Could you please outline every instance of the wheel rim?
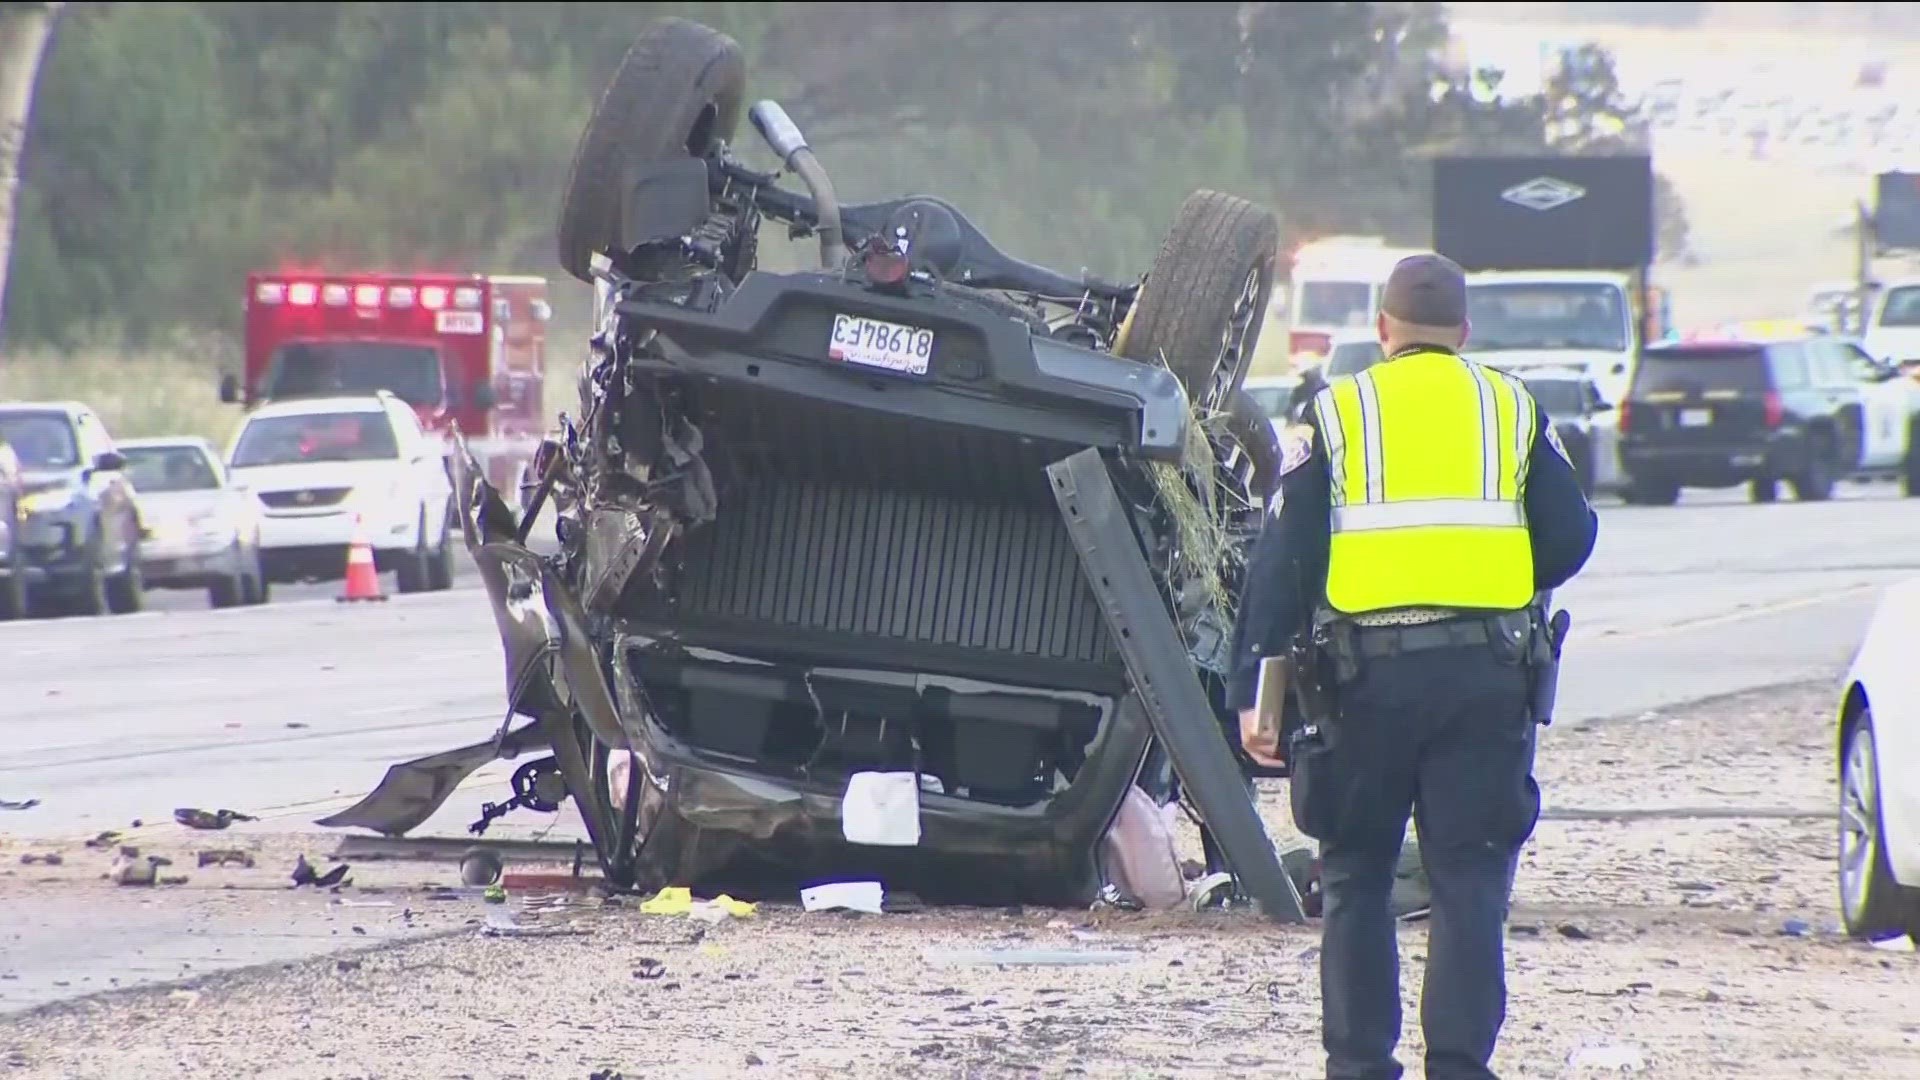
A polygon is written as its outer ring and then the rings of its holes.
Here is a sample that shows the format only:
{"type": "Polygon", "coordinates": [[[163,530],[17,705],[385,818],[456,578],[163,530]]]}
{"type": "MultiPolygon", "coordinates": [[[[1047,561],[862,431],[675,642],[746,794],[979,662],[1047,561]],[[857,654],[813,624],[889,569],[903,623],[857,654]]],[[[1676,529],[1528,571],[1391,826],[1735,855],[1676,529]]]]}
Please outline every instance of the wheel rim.
{"type": "Polygon", "coordinates": [[[1839,839],[1842,900],[1850,919],[1857,919],[1865,908],[1870,877],[1877,852],[1877,815],[1875,811],[1877,797],[1873,760],[1874,744],[1871,732],[1864,726],[1854,734],[1844,761],[1841,781],[1839,839]]]}
{"type": "Polygon", "coordinates": [[[1264,267],[1256,266],[1247,276],[1231,310],[1227,326],[1223,331],[1220,351],[1205,404],[1210,411],[1220,408],[1224,402],[1231,380],[1240,367],[1247,341],[1251,334],[1259,296],[1265,278],[1264,267]]]}

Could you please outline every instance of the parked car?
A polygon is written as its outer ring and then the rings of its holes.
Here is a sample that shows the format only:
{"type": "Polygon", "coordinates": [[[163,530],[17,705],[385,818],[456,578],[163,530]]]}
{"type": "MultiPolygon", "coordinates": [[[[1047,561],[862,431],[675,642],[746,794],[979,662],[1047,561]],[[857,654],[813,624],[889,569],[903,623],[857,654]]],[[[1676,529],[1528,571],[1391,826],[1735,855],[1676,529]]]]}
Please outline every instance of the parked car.
{"type": "Polygon", "coordinates": [[[1920,670],[1912,662],[1912,643],[1920,638],[1920,577],[1897,584],[1881,598],[1844,680],[1836,745],[1840,795],[1837,875],[1844,926],[1852,936],[1871,940],[1905,933],[1920,945],[1920,670]]]}
{"type": "Polygon", "coordinates": [[[119,444],[148,531],[142,552],[142,574],[147,587],[208,590],[210,606],[220,608],[265,603],[270,591],[261,562],[261,505],[244,486],[235,484],[211,443],[197,436],[129,440],[119,444]]]}
{"type": "Polygon", "coordinates": [[[262,503],[261,558],[270,581],[341,580],[356,531],[362,529],[380,571],[396,570],[400,593],[451,589],[455,555],[450,482],[439,443],[424,432],[411,406],[383,390],[377,394],[291,400],[263,405],[249,414],[236,431],[226,455],[229,471],[262,503]]]}
{"type": "Polygon", "coordinates": [[[1384,353],[1375,327],[1343,329],[1331,335],[1331,344],[1324,372],[1327,379],[1356,374],[1384,360],[1384,353]]]}
{"type": "Polygon", "coordinates": [[[19,458],[23,481],[21,533],[25,537],[27,596],[30,606],[85,615],[132,613],[142,607],[143,587],[140,567],[141,523],[133,486],[122,472],[124,461],[106,427],[88,406],[77,402],[19,403],[0,404],[0,434],[19,458]]]}
{"type": "Polygon", "coordinates": [[[27,559],[24,535],[21,526],[23,518],[24,481],[18,456],[4,437],[4,430],[0,430],[0,621],[18,618],[27,614],[27,559]]]}
{"type": "Polygon", "coordinates": [[[1683,487],[1730,487],[1746,482],[1755,502],[1772,502],[1783,479],[1801,501],[1827,500],[1837,479],[1898,476],[1910,496],[1920,491],[1920,441],[1914,438],[1920,401],[1913,382],[1869,358],[1857,344],[1840,337],[1804,334],[1765,340],[1723,338],[1665,343],[1643,350],[1619,414],[1623,464],[1628,477],[1624,496],[1629,503],[1672,505],[1683,487]]]}
{"type": "Polygon", "coordinates": [[[1612,403],[1605,400],[1595,379],[1583,368],[1570,367],[1555,369],[1525,369],[1518,373],[1527,389],[1547,413],[1571,461],[1582,490],[1591,498],[1596,492],[1617,490],[1625,481],[1619,454],[1618,412],[1612,403]]]}

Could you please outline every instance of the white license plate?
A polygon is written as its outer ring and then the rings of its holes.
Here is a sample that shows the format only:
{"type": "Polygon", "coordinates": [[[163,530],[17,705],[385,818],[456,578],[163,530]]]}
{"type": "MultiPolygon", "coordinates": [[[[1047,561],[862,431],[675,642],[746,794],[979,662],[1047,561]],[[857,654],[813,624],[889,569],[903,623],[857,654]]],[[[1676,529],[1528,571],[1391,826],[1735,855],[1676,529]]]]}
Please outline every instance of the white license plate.
{"type": "Polygon", "coordinates": [[[928,374],[934,336],[932,331],[863,317],[836,314],[829,349],[829,357],[835,360],[919,375],[928,374]]]}
{"type": "Polygon", "coordinates": [[[1697,409],[1682,409],[1679,414],[1679,422],[1681,427],[1702,427],[1710,425],[1712,421],[1712,409],[1699,408],[1697,409]]]}

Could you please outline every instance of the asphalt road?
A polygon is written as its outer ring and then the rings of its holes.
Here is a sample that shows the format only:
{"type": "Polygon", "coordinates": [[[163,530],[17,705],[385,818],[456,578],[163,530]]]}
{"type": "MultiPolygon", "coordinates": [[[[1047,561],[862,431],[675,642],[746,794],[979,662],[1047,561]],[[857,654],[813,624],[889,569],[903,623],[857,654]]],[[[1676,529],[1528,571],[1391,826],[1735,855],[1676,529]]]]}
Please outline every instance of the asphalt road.
{"type": "MultiPolygon", "coordinates": [[[[0,800],[40,799],[32,810],[0,812],[0,836],[76,837],[141,821],[169,831],[174,807],[231,808],[262,817],[233,834],[309,831],[313,820],[354,802],[395,762],[480,740],[493,732],[504,705],[504,669],[484,593],[465,564],[453,590],[368,604],[337,604],[332,585],[280,590],[268,606],[212,612],[192,603],[125,616],[0,624],[0,726],[9,743],[0,757],[0,800]]],[[[1558,722],[1543,741],[1542,754],[1552,754],[1552,733],[1601,718],[1631,718],[1689,701],[1753,688],[1837,677],[1848,659],[1881,587],[1920,570],[1920,552],[1912,543],[1920,507],[1884,486],[1846,489],[1832,503],[1748,505],[1729,493],[1692,493],[1673,509],[1603,505],[1600,545],[1586,572],[1556,598],[1576,618],[1563,667],[1558,722]]],[[[60,893],[10,903],[14,932],[0,943],[0,1012],[101,987],[110,975],[145,978],[304,955],[339,947],[338,931],[272,935],[191,929],[192,917],[121,893],[114,934],[89,921],[74,926],[60,893]],[[175,969],[126,969],[129,942],[162,942],[175,969]]],[[[417,835],[461,836],[485,799],[501,800],[513,762],[495,762],[478,772],[417,835]]],[[[557,820],[521,813],[502,820],[489,835],[525,836],[538,829],[573,832],[570,812],[557,820]]]]}
{"type": "MultiPolygon", "coordinates": [[[[37,809],[0,819],[0,830],[31,827],[36,834],[77,833],[168,817],[175,806],[213,804],[281,818],[310,820],[360,797],[392,762],[484,738],[497,725],[504,702],[504,671],[484,593],[465,560],[454,590],[366,604],[337,604],[332,585],[282,590],[268,606],[227,610],[152,610],[138,615],[0,624],[0,727],[10,743],[0,758],[0,798],[43,800],[37,809]]],[[[1603,505],[1600,546],[1586,571],[1555,599],[1575,616],[1562,674],[1558,719],[1565,724],[1640,712],[1744,689],[1837,675],[1848,658],[1880,587],[1920,569],[1920,551],[1912,544],[1920,503],[1900,499],[1883,486],[1850,489],[1832,503],[1750,505],[1716,493],[1694,493],[1673,509],[1603,505]]],[[[479,802],[456,795],[446,813],[464,822],[479,802]]]]}

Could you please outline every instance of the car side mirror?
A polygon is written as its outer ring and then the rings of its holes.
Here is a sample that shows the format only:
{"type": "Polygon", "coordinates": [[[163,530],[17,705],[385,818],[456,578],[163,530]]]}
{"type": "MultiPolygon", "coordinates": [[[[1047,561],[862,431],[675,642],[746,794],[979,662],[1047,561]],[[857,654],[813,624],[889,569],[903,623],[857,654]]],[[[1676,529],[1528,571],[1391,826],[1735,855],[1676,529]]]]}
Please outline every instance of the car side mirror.
{"type": "Polygon", "coordinates": [[[481,382],[474,386],[472,392],[472,402],[475,408],[484,410],[493,408],[497,402],[497,396],[490,382],[481,382]]]}
{"type": "Polygon", "coordinates": [[[238,403],[240,399],[240,388],[238,378],[230,373],[222,376],[219,386],[219,395],[222,402],[228,404],[238,403]]]}
{"type": "Polygon", "coordinates": [[[124,456],[115,451],[106,451],[96,456],[93,467],[96,471],[109,472],[116,472],[122,470],[126,464],[124,456]]]}

